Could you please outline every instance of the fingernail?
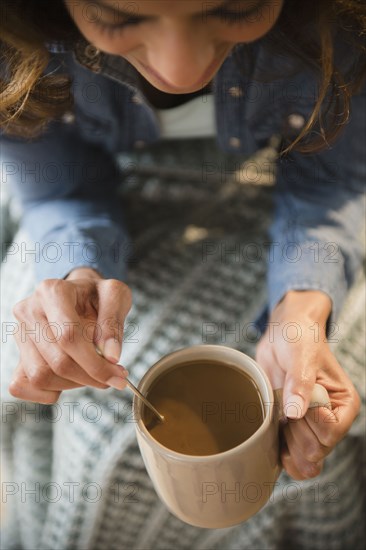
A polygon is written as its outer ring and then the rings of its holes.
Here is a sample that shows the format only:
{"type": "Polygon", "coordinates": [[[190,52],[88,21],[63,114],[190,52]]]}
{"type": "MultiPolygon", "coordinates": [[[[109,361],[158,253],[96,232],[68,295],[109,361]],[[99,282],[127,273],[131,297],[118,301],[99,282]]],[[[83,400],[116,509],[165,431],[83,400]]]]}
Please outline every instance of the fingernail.
{"type": "Polygon", "coordinates": [[[126,387],[126,383],[125,379],[121,377],[114,376],[107,380],[106,384],[118,390],[122,390],[126,387]]]}
{"type": "Polygon", "coordinates": [[[121,346],[119,342],[113,338],[110,338],[105,342],[103,350],[103,354],[105,358],[112,362],[118,362],[121,352],[121,346]]]}
{"type": "Polygon", "coordinates": [[[302,417],[305,410],[305,402],[303,398],[299,395],[290,395],[287,399],[284,408],[284,412],[287,418],[298,419],[302,417]]]}

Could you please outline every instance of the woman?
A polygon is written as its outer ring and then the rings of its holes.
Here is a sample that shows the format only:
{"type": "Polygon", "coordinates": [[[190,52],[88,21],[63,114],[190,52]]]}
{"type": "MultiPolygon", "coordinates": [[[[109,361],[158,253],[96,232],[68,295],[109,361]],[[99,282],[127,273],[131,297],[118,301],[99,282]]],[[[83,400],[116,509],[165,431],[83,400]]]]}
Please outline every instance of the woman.
{"type": "MultiPolygon", "coordinates": [[[[122,351],[122,326],[133,301],[126,282],[127,236],[115,198],[117,178],[114,154],[152,143],[173,131],[162,113],[186,104],[192,109],[202,95],[212,106],[210,126],[215,113],[217,141],[226,152],[251,154],[274,133],[282,136],[274,220],[271,227],[272,244],[268,264],[268,304],[265,331],[257,348],[257,360],[266,370],[274,387],[284,387],[284,413],[295,422],[286,423],[281,459],[286,472],[297,481],[319,475],[325,459],[350,428],[359,411],[360,401],[354,386],[334,356],[327,341],[363,257],[358,237],[362,227],[361,195],[365,172],[364,144],[365,54],[364,41],[366,10],[365,2],[343,0],[316,2],[265,0],[190,2],[90,0],[46,2],[5,1],[2,46],[2,151],[6,178],[23,203],[23,225],[39,252],[34,265],[38,284],[32,294],[16,304],[13,314],[30,335],[15,334],[21,356],[8,391],[20,400],[46,404],[56,403],[64,390],[87,387],[124,389],[126,372],[116,365],[122,351]],[[319,407],[316,413],[307,411],[314,382],[322,383],[328,391],[334,411],[319,407]],[[55,340],[36,337],[34,327],[50,328],[55,340]],[[92,338],[86,338],[84,330],[91,321],[98,324],[92,338]],[[103,350],[105,359],[95,354],[95,343],[103,350]]],[[[193,122],[188,123],[188,135],[198,135],[193,122]]]]}

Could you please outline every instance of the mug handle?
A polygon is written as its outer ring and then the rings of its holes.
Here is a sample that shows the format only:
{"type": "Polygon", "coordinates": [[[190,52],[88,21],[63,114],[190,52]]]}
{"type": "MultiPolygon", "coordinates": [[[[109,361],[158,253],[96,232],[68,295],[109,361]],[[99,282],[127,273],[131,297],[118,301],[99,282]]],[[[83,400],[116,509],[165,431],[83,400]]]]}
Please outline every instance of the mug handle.
{"type": "Polygon", "coordinates": [[[331,402],[327,391],[324,386],[316,383],[314,386],[311,396],[311,400],[308,408],[312,408],[322,406],[332,410],[331,402]]]}
{"type": "MultiPolygon", "coordinates": [[[[330,399],[327,390],[321,384],[316,383],[313,389],[309,406],[309,408],[313,408],[321,406],[328,408],[330,410],[332,410],[330,399]]],[[[278,407],[279,415],[280,419],[284,418],[283,411],[283,388],[273,390],[276,407],[278,407]]]]}

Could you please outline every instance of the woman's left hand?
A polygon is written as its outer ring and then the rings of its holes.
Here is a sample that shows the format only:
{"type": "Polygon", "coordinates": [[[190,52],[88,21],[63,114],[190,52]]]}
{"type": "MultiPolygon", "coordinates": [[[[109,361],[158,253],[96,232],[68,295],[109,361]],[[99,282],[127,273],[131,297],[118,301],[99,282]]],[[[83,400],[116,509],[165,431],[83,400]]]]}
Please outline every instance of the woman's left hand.
{"type": "Polygon", "coordinates": [[[342,369],[329,347],[326,336],[326,325],[331,309],[331,300],[327,295],[319,291],[289,291],[273,311],[266,331],[258,344],[256,358],[267,374],[274,389],[283,388],[284,413],[288,420],[283,426],[284,444],[281,450],[281,461],[288,474],[295,479],[303,479],[315,477],[321,472],[324,459],[349,430],[360,409],[360,399],[351,381],[342,369]],[[322,407],[308,409],[315,382],[323,385],[329,394],[332,410],[322,407]]]}

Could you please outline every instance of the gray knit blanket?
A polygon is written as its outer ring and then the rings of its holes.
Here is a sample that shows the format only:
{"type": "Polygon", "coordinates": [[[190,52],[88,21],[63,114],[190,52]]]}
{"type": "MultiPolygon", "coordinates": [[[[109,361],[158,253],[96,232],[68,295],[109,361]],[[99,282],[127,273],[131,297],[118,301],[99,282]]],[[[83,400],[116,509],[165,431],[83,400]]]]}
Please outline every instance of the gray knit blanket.
{"type": "MultiPolygon", "coordinates": [[[[156,495],[146,471],[136,443],[129,391],[101,390],[85,388],[64,392],[56,406],[47,406],[20,402],[10,396],[6,388],[19,358],[15,342],[6,333],[15,321],[12,315],[12,305],[34,291],[33,265],[19,254],[5,257],[1,272],[1,320],[4,328],[1,348],[2,386],[2,549],[86,550],[283,549],[356,549],[364,547],[365,413],[365,278],[362,272],[350,293],[338,324],[337,340],[332,345],[337,358],[360,392],[363,404],[361,414],[346,437],[327,458],[321,476],[310,480],[296,482],[283,473],[269,502],[255,517],[233,528],[210,530],[189,526],[171,515],[156,495]]],[[[128,283],[133,291],[133,307],[127,319],[122,358],[135,383],[162,355],[182,347],[201,343],[222,344],[234,347],[254,357],[257,335],[251,322],[266,302],[265,256],[250,258],[251,243],[263,248],[268,240],[266,231],[271,217],[273,176],[266,160],[273,154],[267,149],[257,163],[265,160],[261,181],[251,180],[250,169],[240,170],[247,160],[224,157],[209,139],[140,153],[138,158],[120,159],[124,174],[121,194],[134,247],[130,262],[128,283]],[[217,166],[206,179],[201,176],[202,158],[217,166]]],[[[27,243],[27,235],[20,230],[13,239],[18,245],[27,243]]]]}

